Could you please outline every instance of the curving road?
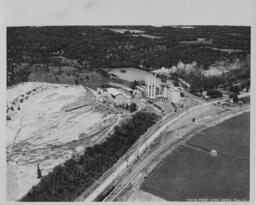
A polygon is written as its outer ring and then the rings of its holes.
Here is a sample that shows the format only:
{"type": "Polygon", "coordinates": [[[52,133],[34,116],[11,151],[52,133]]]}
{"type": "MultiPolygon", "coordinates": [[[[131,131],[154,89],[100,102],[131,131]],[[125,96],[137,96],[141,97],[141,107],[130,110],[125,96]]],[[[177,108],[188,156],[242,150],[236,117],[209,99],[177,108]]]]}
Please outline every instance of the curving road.
{"type": "MultiPolygon", "coordinates": [[[[154,140],[158,138],[164,131],[170,125],[184,116],[189,114],[193,111],[197,110],[209,105],[213,104],[217,102],[223,102],[228,98],[224,98],[226,99],[217,100],[201,104],[193,107],[178,114],[177,115],[177,116],[170,120],[166,117],[166,121],[162,122],[161,123],[161,127],[160,125],[159,129],[155,129],[153,133],[141,144],[137,147],[137,151],[132,153],[128,159],[121,164],[120,165],[109,177],[90,194],[84,201],[94,201],[107,187],[111,185],[116,178],[121,174],[127,170],[127,166],[132,165],[132,164],[137,158],[139,156],[144,152],[146,148],[154,142],[154,140]]],[[[112,193],[116,192],[120,193],[123,189],[120,189],[120,192],[118,191],[119,189],[117,186],[113,191],[112,193]]],[[[131,175],[131,178],[129,177],[124,181],[128,184],[131,179],[133,175],[131,175]]],[[[245,93],[245,94],[238,96],[241,97],[245,97],[250,95],[250,93],[245,93]]],[[[137,172],[140,172],[142,167],[141,168],[140,167],[134,171],[135,176],[137,172]]],[[[172,143],[172,139],[170,142],[165,144],[167,146],[171,145],[169,143],[172,143]]],[[[174,141],[177,138],[173,138],[174,141]]],[[[156,154],[155,152],[151,154],[156,154]]],[[[145,160],[148,159],[147,157],[145,160]]],[[[143,166],[143,162],[142,165],[140,166],[143,166]]],[[[115,196],[117,196],[116,193],[115,196]]]]}

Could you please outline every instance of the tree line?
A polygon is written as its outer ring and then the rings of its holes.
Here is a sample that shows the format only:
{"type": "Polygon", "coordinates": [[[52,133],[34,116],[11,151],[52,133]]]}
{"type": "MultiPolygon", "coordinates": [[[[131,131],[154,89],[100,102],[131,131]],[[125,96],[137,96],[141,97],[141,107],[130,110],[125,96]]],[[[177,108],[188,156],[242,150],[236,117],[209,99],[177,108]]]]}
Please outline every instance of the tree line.
{"type": "Polygon", "coordinates": [[[99,179],[104,172],[114,165],[118,160],[136,141],[142,134],[157,121],[158,117],[157,114],[140,111],[120,127],[116,126],[114,129],[114,133],[105,141],[92,147],[87,148],[82,156],[75,158],[74,157],[68,160],[62,165],[57,166],[47,175],[42,177],[41,181],[28,192],[20,201],[73,201],[80,195],[90,186],[99,179]]]}

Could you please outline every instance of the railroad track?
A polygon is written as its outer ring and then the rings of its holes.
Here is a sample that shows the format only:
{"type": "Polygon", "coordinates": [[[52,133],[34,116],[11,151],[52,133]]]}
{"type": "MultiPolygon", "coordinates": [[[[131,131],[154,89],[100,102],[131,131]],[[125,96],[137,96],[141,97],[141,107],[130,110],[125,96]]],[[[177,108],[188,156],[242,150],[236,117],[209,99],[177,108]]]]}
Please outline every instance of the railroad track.
{"type": "Polygon", "coordinates": [[[114,201],[125,189],[143,170],[146,167],[154,160],[155,160],[158,155],[164,150],[176,142],[174,136],[173,138],[169,140],[160,148],[159,148],[153,152],[140,162],[138,166],[130,173],[128,175],[119,185],[115,187],[103,201],[114,201]]]}
{"type": "MultiPolygon", "coordinates": [[[[99,186],[84,200],[87,201],[93,201],[111,185],[115,179],[123,173],[124,173],[127,168],[128,165],[133,164],[133,163],[143,152],[151,143],[160,136],[163,131],[167,128],[174,122],[178,120],[182,117],[196,110],[206,106],[211,105],[217,102],[223,102],[228,98],[222,98],[224,99],[220,99],[198,105],[182,111],[182,112],[177,113],[173,116],[169,117],[165,117],[165,119],[161,121],[158,125],[154,127],[154,130],[150,130],[147,134],[147,139],[144,139],[144,142],[141,142],[137,148],[137,151],[131,154],[127,160],[120,164],[120,166],[99,186]]],[[[114,193],[118,188],[118,185],[110,194],[114,193]]],[[[251,94],[248,93],[247,92],[246,96],[251,94]]],[[[122,188],[120,192],[123,190],[122,188]]],[[[244,97],[245,95],[241,96],[244,97]]],[[[107,197],[106,200],[108,199],[107,197]]]]}

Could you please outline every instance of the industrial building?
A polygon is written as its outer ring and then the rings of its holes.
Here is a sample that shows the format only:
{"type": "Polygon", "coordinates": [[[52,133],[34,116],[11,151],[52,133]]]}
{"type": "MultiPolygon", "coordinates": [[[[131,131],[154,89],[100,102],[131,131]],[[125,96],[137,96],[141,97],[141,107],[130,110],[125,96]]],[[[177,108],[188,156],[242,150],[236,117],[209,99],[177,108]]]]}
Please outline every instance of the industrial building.
{"type": "Polygon", "coordinates": [[[168,100],[174,103],[180,103],[181,97],[180,90],[174,87],[170,88],[169,88],[167,92],[167,96],[168,100]]]}
{"type": "Polygon", "coordinates": [[[131,101],[131,96],[115,88],[109,87],[111,88],[107,88],[105,91],[102,89],[97,89],[97,93],[99,94],[99,100],[103,102],[118,105],[130,105],[131,101]]]}
{"type": "Polygon", "coordinates": [[[181,89],[177,88],[179,87],[174,87],[173,85],[165,83],[157,84],[156,75],[155,73],[153,76],[148,76],[146,80],[146,87],[147,91],[146,91],[148,99],[154,101],[160,100],[165,101],[163,100],[169,101],[175,103],[180,103],[181,97],[181,89]]]}

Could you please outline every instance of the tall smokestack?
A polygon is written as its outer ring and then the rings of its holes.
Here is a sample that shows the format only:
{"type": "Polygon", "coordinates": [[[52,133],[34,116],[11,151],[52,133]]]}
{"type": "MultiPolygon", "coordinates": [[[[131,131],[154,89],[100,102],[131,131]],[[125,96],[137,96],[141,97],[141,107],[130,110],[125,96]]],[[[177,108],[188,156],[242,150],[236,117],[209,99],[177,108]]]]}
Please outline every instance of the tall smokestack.
{"type": "Polygon", "coordinates": [[[151,97],[153,97],[154,93],[153,95],[153,90],[154,84],[153,86],[154,82],[154,80],[151,75],[151,81],[150,79],[151,83],[151,97]]]}
{"type": "Polygon", "coordinates": [[[156,75],[155,73],[153,77],[154,85],[154,92],[153,90],[154,94],[154,97],[156,97],[156,75]]]}
{"type": "Polygon", "coordinates": [[[150,93],[149,86],[149,77],[148,75],[147,84],[147,86],[148,98],[150,93]]]}

